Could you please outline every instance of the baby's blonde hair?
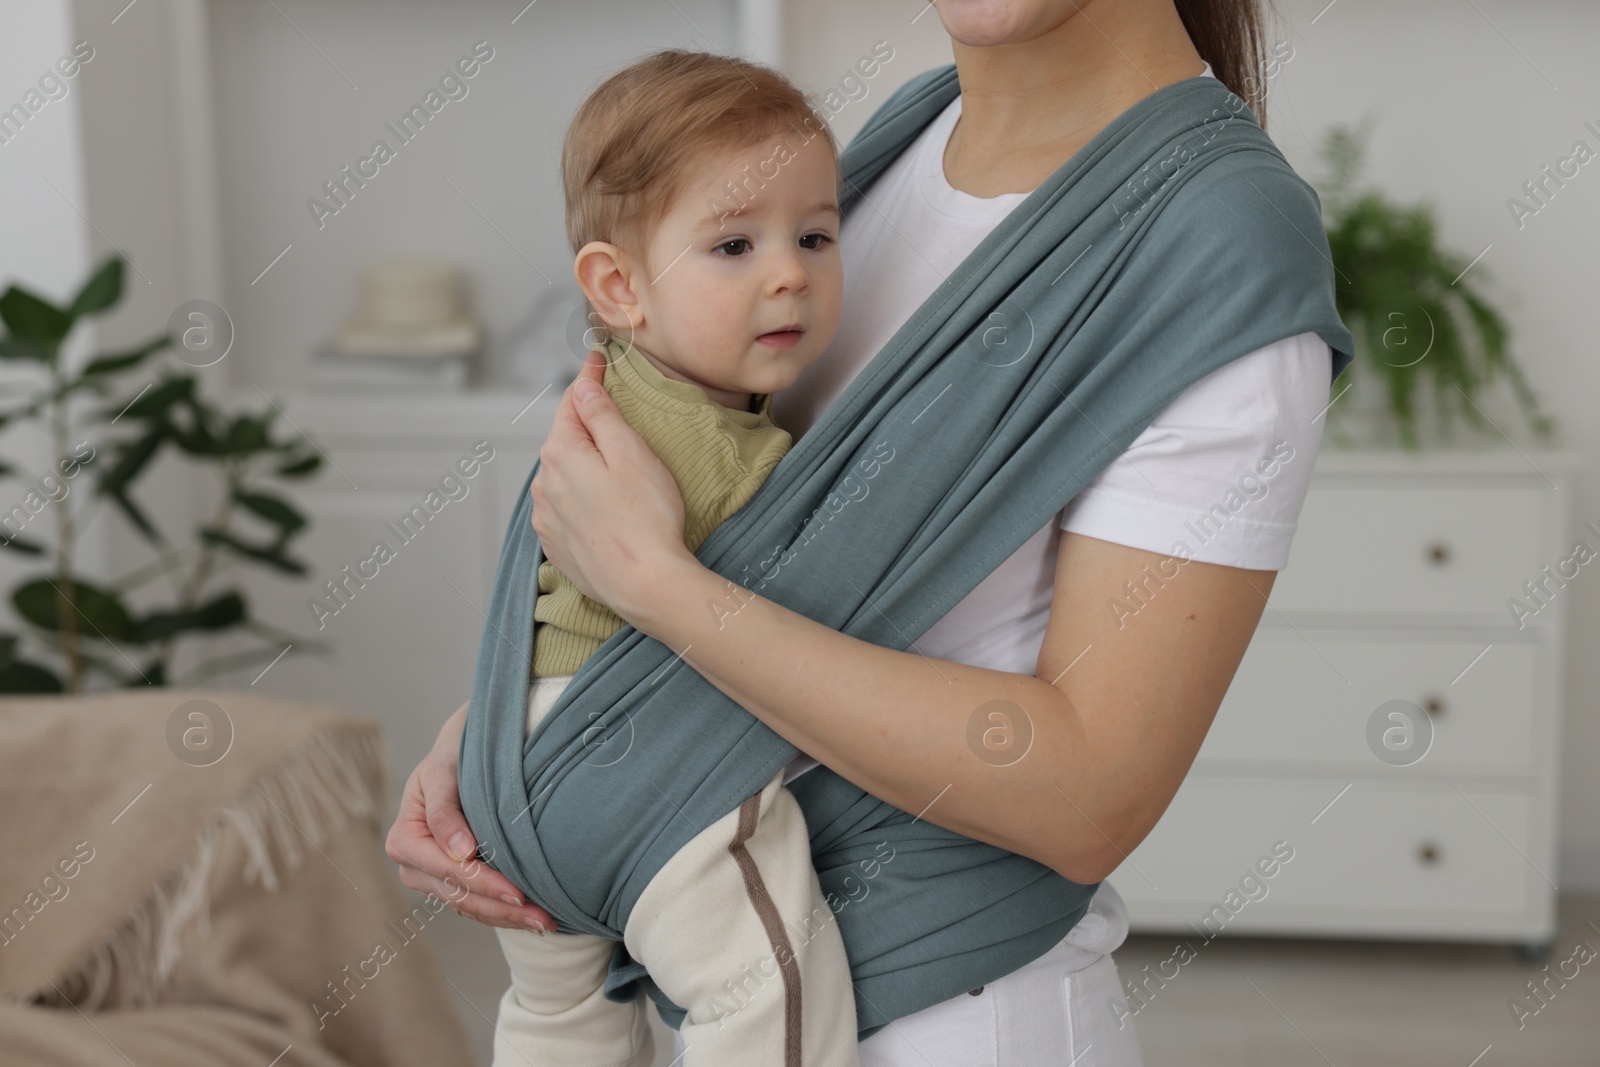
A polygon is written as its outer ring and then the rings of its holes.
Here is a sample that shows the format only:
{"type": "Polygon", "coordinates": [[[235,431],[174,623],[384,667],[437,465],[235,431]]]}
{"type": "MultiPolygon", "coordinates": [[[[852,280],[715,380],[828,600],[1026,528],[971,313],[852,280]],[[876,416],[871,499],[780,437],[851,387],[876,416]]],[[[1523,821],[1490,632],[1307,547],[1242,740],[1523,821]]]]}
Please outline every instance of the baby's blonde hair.
{"type": "Polygon", "coordinates": [[[792,133],[794,141],[807,141],[821,132],[836,163],[839,148],[830,128],[800,89],[773,68],[742,59],[678,48],[658,51],[608,77],[580,106],[564,139],[561,165],[566,207],[566,230],[574,253],[593,240],[642,250],[695,162],[714,152],[753,146],[772,133],[792,133]]]}

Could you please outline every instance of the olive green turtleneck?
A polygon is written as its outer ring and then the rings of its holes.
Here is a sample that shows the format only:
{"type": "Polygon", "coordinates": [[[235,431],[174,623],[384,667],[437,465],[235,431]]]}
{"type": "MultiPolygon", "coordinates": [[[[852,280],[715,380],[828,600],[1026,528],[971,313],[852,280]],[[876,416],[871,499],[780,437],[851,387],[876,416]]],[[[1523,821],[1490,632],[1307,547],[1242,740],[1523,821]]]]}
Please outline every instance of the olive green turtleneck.
{"type": "MultiPolygon", "coordinates": [[[[676,479],[687,514],[683,540],[692,553],[715,528],[744,505],[791,446],[791,435],[773,422],[771,394],[756,394],[751,398],[756,411],[740,411],[715,402],[698,386],[667,377],[631,344],[613,339],[596,346],[609,360],[602,383],[626,422],[641,436],[676,479]]],[[[532,677],[575,673],[585,660],[625,622],[608,607],[585,596],[546,559],[538,566],[532,677]]]]}

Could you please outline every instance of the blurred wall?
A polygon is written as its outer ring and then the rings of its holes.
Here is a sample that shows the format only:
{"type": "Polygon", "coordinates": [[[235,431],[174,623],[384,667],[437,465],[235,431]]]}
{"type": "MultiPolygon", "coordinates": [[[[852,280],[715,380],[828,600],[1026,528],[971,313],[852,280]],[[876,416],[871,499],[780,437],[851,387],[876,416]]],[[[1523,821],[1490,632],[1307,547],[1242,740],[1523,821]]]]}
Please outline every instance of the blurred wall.
{"type": "MultiPolygon", "coordinates": [[[[104,58],[92,41],[77,54],[90,57],[85,65],[74,53],[74,42],[82,40],[65,5],[27,0],[0,0],[0,159],[0,290],[15,283],[51,301],[68,302],[87,276],[96,246],[107,247],[90,222],[81,131],[85,76],[104,58]]],[[[0,483],[0,513],[11,511],[55,462],[46,435],[32,426],[10,426],[0,436],[0,451],[18,470],[0,483]]],[[[24,573],[36,570],[33,558],[0,551],[0,618],[7,629],[14,627],[9,591],[24,573]]],[[[104,540],[92,531],[79,541],[81,569],[94,574],[103,568],[104,540]]],[[[82,329],[69,340],[66,357],[80,362],[96,341],[94,330],[82,329]]],[[[40,380],[26,370],[0,364],[0,385],[40,380]]],[[[21,536],[36,526],[53,529],[59,508],[53,502],[33,517],[21,536]]],[[[66,481],[68,499],[84,482],[66,481]]]]}

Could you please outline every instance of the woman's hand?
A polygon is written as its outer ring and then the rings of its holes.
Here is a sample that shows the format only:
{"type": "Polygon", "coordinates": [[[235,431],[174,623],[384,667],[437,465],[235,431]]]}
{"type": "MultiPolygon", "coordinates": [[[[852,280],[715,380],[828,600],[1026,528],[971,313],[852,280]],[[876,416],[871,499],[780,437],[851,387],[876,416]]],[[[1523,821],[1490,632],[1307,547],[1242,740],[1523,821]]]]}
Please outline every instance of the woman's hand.
{"type": "Polygon", "coordinates": [[[551,914],[534,904],[524,905],[518,888],[475,856],[477,846],[460,807],[457,765],[460,742],[468,707],[464,703],[444,724],[432,749],[413,771],[405,784],[398,815],[386,839],[386,853],[399,866],[402,884],[449,902],[458,914],[489,925],[543,932],[556,928],[551,914]]]}
{"type": "Polygon", "coordinates": [[[545,557],[588,597],[605,604],[630,623],[650,578],[668,559],[692,557],[684,543],[685,506],[674,478],[640,435],[629,426],[600,384],[606,363],[602,354],[590,349],[583,370],[561,398],[549,436],[539,452],[540,468],[529,488],[533,503],[531,524],[538,535],[545,557]]]}

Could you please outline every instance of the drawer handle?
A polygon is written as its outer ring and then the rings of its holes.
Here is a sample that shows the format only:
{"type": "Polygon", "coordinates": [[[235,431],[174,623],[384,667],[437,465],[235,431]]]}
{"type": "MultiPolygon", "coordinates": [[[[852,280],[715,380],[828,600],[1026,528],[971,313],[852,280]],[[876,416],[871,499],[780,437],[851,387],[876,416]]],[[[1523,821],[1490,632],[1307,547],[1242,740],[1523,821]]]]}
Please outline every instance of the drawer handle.
{"type": "Polygon", "coordinates": [[[1427,557],[1432,564],[1443,566],[1449,562],[1451,554],[1449,546],[1443,542],[1435,542],[1427,547],[1427,557]]]}
{"type": "Polygon", "coordinates": [[[1424,842],[1418,847],[1417,854],[1419,862],[1426,866],[1437,865],[1441,858],[1441,851],[1437,844],[1430,842],[1424,842]]]}
{"type": "Polygon", "coordinates": [[[1445,701],[1441,698],[1437,696],[1428,696],[1423,703],[1423,707],[1430,717],[1436,718],[1442,715],[1445,711],[1445,701]]]}

